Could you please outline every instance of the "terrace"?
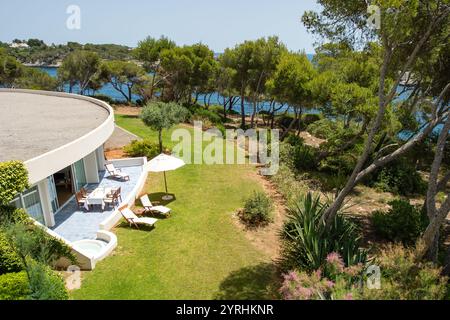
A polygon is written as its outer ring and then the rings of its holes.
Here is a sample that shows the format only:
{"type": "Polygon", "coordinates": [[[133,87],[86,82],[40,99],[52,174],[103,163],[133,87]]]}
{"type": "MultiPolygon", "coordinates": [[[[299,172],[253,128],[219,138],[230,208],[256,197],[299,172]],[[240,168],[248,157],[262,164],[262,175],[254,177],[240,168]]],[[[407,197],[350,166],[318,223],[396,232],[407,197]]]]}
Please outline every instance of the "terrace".
{"type": "MultiPolygon", "coordinates": [[[[50,229],[66,240],[72,242],[89,239],[91,240],[96,239],[98,231],[104,229],[103,225],[105,221],[114,220],[114,216],[117,214],[116,209],[107,206],[103,212],[98,207],[88,211],[79,208],[74,197],[55,215],[55,226],[50,229]]],[[[122,198],[124,202],[134,201],[140,182],[145,178],[143,167],[143,163],[126,163],[115,161],[114,162],[122,171],[130,176],[130,181],[120,181],[109,177],[108,173],[102,170],[99,174],[100,178],[100,183],[96,184],[89,184],[87,187],[88,190],[93,190],[96,188],[116,188],[121,187],[122,194],[122,198]]]]}

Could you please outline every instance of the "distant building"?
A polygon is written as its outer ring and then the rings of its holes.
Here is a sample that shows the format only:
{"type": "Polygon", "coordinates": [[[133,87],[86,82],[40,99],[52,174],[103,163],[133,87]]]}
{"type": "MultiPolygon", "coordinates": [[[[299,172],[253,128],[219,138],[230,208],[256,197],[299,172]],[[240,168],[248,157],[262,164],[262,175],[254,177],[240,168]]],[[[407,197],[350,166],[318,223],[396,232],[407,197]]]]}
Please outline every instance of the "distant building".
{"type": "Polygon", "coordinates": [[[12,42],[14,43],[10,44],[10,47],[13,48],[29,48],[29,45],[27,43],[23,42],[17,43],[19,42],[12,42]]]}

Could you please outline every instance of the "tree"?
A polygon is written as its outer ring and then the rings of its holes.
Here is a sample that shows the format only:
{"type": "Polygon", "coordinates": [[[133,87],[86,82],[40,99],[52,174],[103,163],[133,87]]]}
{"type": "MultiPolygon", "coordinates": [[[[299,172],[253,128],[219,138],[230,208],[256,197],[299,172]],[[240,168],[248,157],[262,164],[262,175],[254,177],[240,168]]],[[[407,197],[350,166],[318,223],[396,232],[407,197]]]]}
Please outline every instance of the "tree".
{"type": "Polygon", "coordinates": [[[15,58],[8,55],[6,53],[4,50],[0,50],[0,86],[4,86],[8,88],[13,87],[16,80],[22,76],[24,72],[24,68],[21,63],[16,60],[15,58]]]}
{"type": "Polygon", "coordinates": [[[203,44],[195,44],[191,46],[175,47],[170,49],[166,49],[161,52],[161,72],[164,76],[165,92],[165,99],[185,102],[189,104],[193,104],[197,103],[200,94],[206,94],[215,90],[212,86],[214,73],[217,66],[213,51],[203,44]],[[191,100],[194,96],[194,101],[191,100]]]}
{"type": "Polygon", "coordinates": [[[167,49],[171,49],[177,46],[175,43],[166,37],[162,36],[158,40],[151,37],[148,37],[144,40],[139,42],[137,48],[133,52],[134,57],[140,61],[144,62],[144,67],[146,71],[152,74],[151,82],[150,87],[150,100],[153,99],[154,92],[154,88],[158,86],[160,82],[159,72],[160,70],[160,60],[162,51],[167,49]]]}
{"type": "MultiPolygon", "coordinates": [[[[214,82],[214,76],[215,72],[218,67],[218,64],[214,57],[214,52],[210,50],[208,46],[199,43],[193,45],[186,48],[190,56],[190,58],[193,63],[193,68],[190,80],[191,94],[195,96],[194,104],[197,103],[199,95],[202,94],[206,95],[211,93],[215,91],[214,82]]],[[[208,103],[205,104],[208,106],[208,103]]]]}
{"type": "Polygon", "coordinates": [[[310,86],[317,106],[327,118],[342,121],[344,130],[336,133],[336,139],[327,138],[328,142],[321,145],[322,150],[319,154],[318,161],[351,148],[366,134],[368,125],[375,116],[378,102],[377,97],[378,67],[380,63],[380,49],[376,44],[370,43],[362,50],[357,51],[346,43],[328,43],[317,48],[314,62],[317,66],[319,73],[312,81],[310,86]],[[348,130],[359,127],[359,131],[348,130]]]}
{"type": "Polygon", "coordinates": [[[82,50],[78,50],[71,53],[64,59],[61,66],[58,70],[58,78],[60,82],[69,84],[69,92],[72,92],[75,85],[79,85],[79,92],[83,95],[91,82],[99,71],[101,62],[97,53],[82,50]]]}
{"type": "Polygon", "coordinates": [[[214,86],[222,98],[223,96],[223,115],[224,119],[227,119],[227,108],[231,111],[235,103],[239,98],[239,94],[233,86],[233,80],[235,76],[235,70],[231,68],[224,67],[219,64],[216,69],[214,79],[215,84],[214,86]]]}
{"type": "Polygon", "coordinates": [[[252,122],[253,126],[255,116],[257,112],[257,105],[264,96],[265,90],[265,85],[267,80],[275,70],[282,53],[286,50],[285,46],[281,43],[277,37],[271,37],[267,38],[261,38],[255,41],[247,41],[238,45],[231,49],[226,49],[219,59],[221,70],[233,70],[232,88],[239,93],[241,105],[241,127],[245,127],[245,103],[247,97],[253,102],[252,122]]]}
{"type": "Polygon", "coordinates": [[[276,70],[277,67],[283,54],[287,52],[285,45],[279,41],[278,37],[274,36],[273,37],[257,39],[254,43],[254,49],[252,55],[252,62],[253,66],[250,72],[251,78],[249,82],[249,88],[251,99],[253,103],[253,109],[251,119],[251,127],[254,126],[255,117],[258,112],[258,104],[262,101],[266,100],[266,82],[276,70]]]}
{"type": "Polygon", "coordinates": [[[33,47],[31,48],[36,47],[46,47],[46,43],[45,45],[44,41],[37,39],[29,39],[27,42],[28,46],[33,47]]]}
{"type": "Polygon", "coordinates": [[[239,94],[241,105],[241,127],[244,128],[246,123],[245,116],[245,100],[249,84],[251,77],[250,73],[253,67],[252,61],[252,57],[254,49],[254,42],[247,41],[231,49],[227,48],[220,58],[220,63],[223,68],[228,68],[233,70],[233,86],[239,94]]]}
{"type": "Polygon", "coordinates": [[[57,80],[49,75],[49,74],[41,70],[34,68],[24,68],[23,75],[15,81],[15,86],[18,88],[38,90],[55,91],[58,86],[57,80]]]}
{"type": "Polygon", "coordinates": [[[153,102],[144,107],[142,112],[141,117],[144,123],[151,128],[158,132],[159,144],[161,154],[163,150],[162,131],[165,129],[169,129],[175,125],[178,124],[186,119],[188,115],[187,109],[175,103],[153,102]]]}
{"type": "Polygon", "coordinates": [[[282,54],[279,64],[277,66],[275,71],[272,76],[267,82],[268,91],[278,102],[287,104],[294,108],[295,117],[281,138],[282,140],[293,127],[296,122],[300,123],[302,114],[304,108],[311,108],[314,101],[310,87],[310,83],[314,77],[316,72],[312,64],[304,53],[300,54],[291,52],[282,54]]]}
{"type": "MultiPolygon", "coordinates": [[[[444,99],[450,87],[448,76],[445,81],[430,81],[422,71],[423,64],[430,66],[438,62],[434,59],[441,48],[439,44],[448,42],[450,8],[447,1],[391,1],[375,2],[380,7],[382,23],[379,30],[372,30],[366,25],[367,9],[365,2],[353,1],[319,0],[323,8],[322,13],[307,12],[302,19],[306,26],[313,32],[334,40],[356,43],[365,43],[366,39],[372,39],[379,43],[383,59],[380,65],[378,83],[378,110],[371,124],[362,152],[352,173],[343,189],[339,193],[334,202],[324,214],[324,221],[330,223],[355,185],[372,172],[398,158],[427,137],[437,126],[445,121],[450,113],[449,106],[444,99]],[[424,126],[403,143],[369,160],[374,147],[375,137],[379,134],[388,109],[397,96],[402,82],[406,82],[412,92],[402,104],[412,110],[427,104],[430,110],[424,126]],[[433,92],[441,92],[435,95],[429,95],[433,92]],[[423,90],[423,81],[427,89],[423,90]]],[[[427,237],[425,247],[429,249],[433,243],[429,241],[434,237],[427,237]]]]}
{"type": "Polygon", "coordinates": [[[128,62],[122,61],[115,60],[111,61],[104,62],[101,68],[101,77],[105,79],[108,82],[110,82],[114,89],[123,95],[128,103],[131,103],[133,90],[136,86],[142,83],[146,80],[145,77],[145,70],[141,67],[132,62],[128,62]]]}

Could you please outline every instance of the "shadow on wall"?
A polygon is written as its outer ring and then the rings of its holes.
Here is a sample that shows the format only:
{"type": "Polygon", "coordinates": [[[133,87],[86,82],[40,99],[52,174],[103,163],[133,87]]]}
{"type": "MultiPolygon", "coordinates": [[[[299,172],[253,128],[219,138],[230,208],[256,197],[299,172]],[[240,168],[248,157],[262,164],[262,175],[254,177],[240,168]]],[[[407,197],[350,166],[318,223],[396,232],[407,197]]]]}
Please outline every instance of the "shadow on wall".
{"type": "Polygon", "coordinates": [[[275,265],[270,263],[262,263],[257,265],[240,269],[236,271],[231,272],[220,285],[219,292],[213,297],[217,300],[263,300],[278,299],[279,297],[277,293],[278,285],[278,279],[275,265]]]}

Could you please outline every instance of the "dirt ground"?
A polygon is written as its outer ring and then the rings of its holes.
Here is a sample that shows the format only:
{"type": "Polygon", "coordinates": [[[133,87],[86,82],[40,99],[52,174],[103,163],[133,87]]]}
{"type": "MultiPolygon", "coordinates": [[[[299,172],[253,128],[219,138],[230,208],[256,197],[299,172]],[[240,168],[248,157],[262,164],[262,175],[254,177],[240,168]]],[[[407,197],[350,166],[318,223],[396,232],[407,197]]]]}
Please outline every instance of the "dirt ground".
{"type": "Polygon", "coordinates": [[[244,225],[241,222],[236,212],[233,216],[234,221],[237,227],[244,232],[249,241],[259,250],[269,256],[274,262],[279,257],[280,251],[280,246],[279,235],[286,220],[286,210],[285,201],[283,197],[276,189],[272,182],[255,171],[249,174],[247,178],[254,180],[262,186],[265,192],[272,200],[274,205],[273,218],[273,222],[266,227],[255,229],[249,229],[244,225]]]}
{"type": "Polygon", "coordinates": [[[138,116],[140,113],[142,109],[141,107],[135,107],[124,105],[116,105],[112,108],[114,108],[114,112],[117,114],[124,115],[138,116]]]}

